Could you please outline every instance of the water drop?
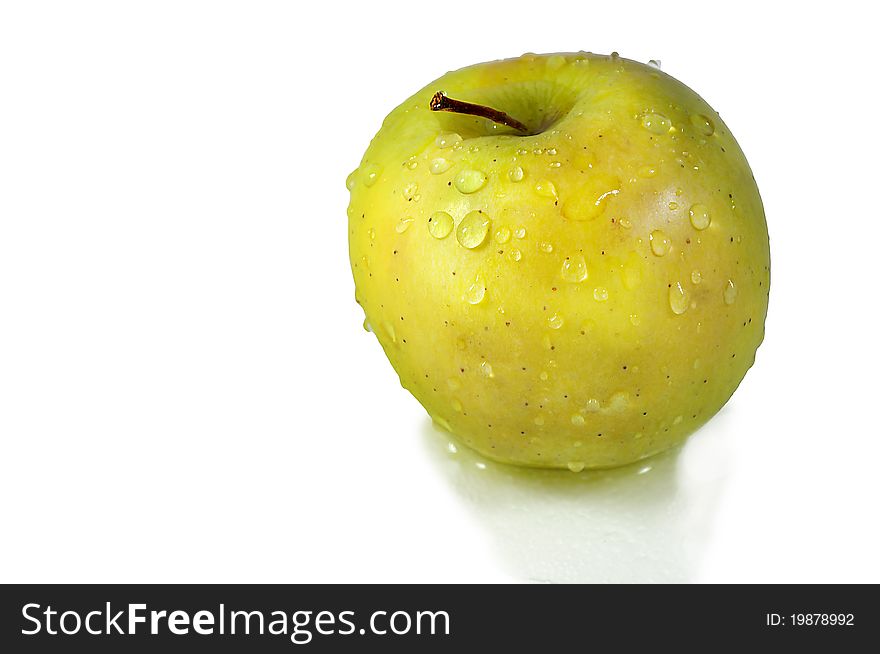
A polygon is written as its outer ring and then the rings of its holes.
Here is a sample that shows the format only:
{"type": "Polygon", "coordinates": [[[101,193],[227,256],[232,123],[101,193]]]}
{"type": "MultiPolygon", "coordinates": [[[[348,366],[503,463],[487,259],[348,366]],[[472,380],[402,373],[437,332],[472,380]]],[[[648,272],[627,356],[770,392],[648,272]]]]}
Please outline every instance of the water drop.
{"type": "Polygon", "coordinates": [[[659,70],[661,69],[661,62],[662,61],[653,59],[648,61],[648,66],[656,69],[659,70]]]}
{"type": "Polygon", "coordinates": [[[549,327],[556,330],[560,329],[564,323],[564,319],[557,313],[555,313],[549,317],[547,321],[549,327]]]}
{"type": "Polygon", "coordinates": [[[543,252],[548,253],[552,253],[553,249],[553,245],[551,243],[547,242],[543,242],[539,243],[539,249],[543,252]]]}
{"type": "Polygon", "coordinates": [[[467,303],[474,305],[479,304],[485,298],[486,292],[486,285],[481,275],[477,274],[473,282],[466,291],[464,295],[464,298],[467,303]]]}
{"type": "Polygon", "coordinates": [[[418,167],[418,162],[415,156],[412,156],[406,163],[406,167],[410,170],[414,170],[418,167]]]}
{"type": "Polygon", "coordinates": [[[524,239],[526,235],[526,231],[525,227],[521,226],[520,226],[516,228],[514,232],[514,236],[518,239],[524,239]]]}
{"type": "Polygon", "coordinates": [[[457,190],[464,194],[470,194],[479,190],[485,185],[487,178],[486,174],[481,171],[470,169],[466,169],[459,172],[454,179],[454,184],[457,190]]]}
{"type": "Polygon", "coordinates": [[[508,242],[510,238],[511,234],[510,230],[507,226],[503,226],[498,228],[495,232],[494,237],[496,242],[500,244],[504,244],[508,242]]]}
{"type": "Polygon", "coordinates": [[[451,232],[454,226],[454,221],[451,215],[444,211],[437,211],[428,218],[428,228],[429,232],[434,238],[441,239],[446,238],[451,232]]]}
{"type": "Polygon", "coordinates": [[[560,168],[562,164],[558,161],[554,161],[549,164],[549,167],[552,168],[557,169],[555,168],[560,168]]]}
{"type": "Polygon", "coordinates": [[[641,125],[651,133],[660,135],[668,133],[672,126],[672,124],[670,120],[661,114],[652,112],[648,112],[641,117],[641,125]]]}
{"type": "Polygon", "coordinates": [[[691,279],[692,283],[696,284],[700,284],[702,280],[702,275],[700,271],[698,270],[694,270],[691,274],[691,279]]]}
{"type": "Polygon", "coordinates": [[[590,413],[594,413],[600,411],[601,407],[600,403],[596,398],[591,398],[586,401],[584,411],[590,413]]]}
{"type": "Polygon", "coordinates": [[[546,150],[546,154],[550,155],[551,156],[555,156],[557,153],[557,149],[554,147],[552,147],[546,150]]]}
{"type": "Polygon", "coordinates": [[[583,426],[585,423],[585,417],[578,413],[572,415],[570,419],[571,423],[576,426],[583,426]]]}
{"type": "Polygon", "coordinates": [[[594,298],[597,302],[605,302],[608,298],[608,290],[604,287],[596,287],[593,294],[594,298]]]}
{"type": "Polygon", "coordinates": [[[371,188],[378,180],[381,173],[381,167],[375,164],[369,164],[364,167],[362,172],[364,185],[371,188]]]}
{"type": "Polygon", "coordinates": [[[728,279],[723,291],[723,300],[726,305],[731,305],[735,302],[737,295],[737,288],[732,280],[728,279]]]}
{"type": "Polygon", "coordinates": [[[407,217],[400,220],[396,225],[395,230],[398,234],[402,234],[408,229],[410,225],[415,219],[407,217]]]}
{"type": "Polygon", "coordinates": [[[494,378],[494,373],[493,369],[491,365],[488,361],[483,361],[480,366],[481,373],[488,378],[494,378]]]}
{"type": "Polygon", "coordinates": [[[681,315],[686,311],[689,305],[689,296],[687,291],[682,286],[680,282],[676,282],[669,287],[669,303],[672,310],[676,315],[681,315]]]}
{"type": "Polygon", "coordinates": [[[583,255],[576,255],[571,257],[567,257],[562,261],[561,275],[564,281],[572,283],[578,283],[584,281],[588,276],[587,266],[583,255]]]}
{"type": "Polygon", "coordinates": [[[509,253],[509,257],[512,261],[517,262],[521,260],[522,256],[520,250],[516,249],[512,249],[509,253]]]}
{"type": "Polygon", "coordinates": [[[542,197],[551,198],[556,198],[557,194],[556,189],[553,183],[545,179],[546,180],[541,180],[536,184],[535,189],[536,194],[542,197]]]}
{"type": "Polygon", "coordinates": [[[540,416],[536,416],[533,421],[535,425],[539,426],[543,426],[545,423],[544,417],[540,416]]]}
{"type": "Polygon", "coordinates": [[[448,133],[442,133],[437,136],[435,140],[435,145],[442,149],[446,149],[462,142],[462,137],[456,133],[446,132],[448,133]]]}
{"type": "Polygon", "coordinates": [[[546,371],[542,371],[539,375],[539,379],[542,381],[546,381],[549,379],[549,375],[546,371]]]}
{"type": "Polygon", "coordinates": [[[678,209],[678,203],[674,201],[670,201],[667,206],[672,211],[674,211],[678,209]]]}
{"type": "Polygon", "coordinates": [[[371,226],[368,230],[368,235],[371,241],[375,240],[376,234],[376,230],[372,227],[371,226]]]}
{"type": "Polygon", "coordinates": [[[510,181],[515,183],[521,181],[524,176],[524,172],[521,166],[515,166],[508,171],[508,177],[510,181]]]}
{"type": "Polygon", "coordinates": [[[355,187],[356,181],[356,175],[358,171],[357,169],[349,174],[346,180],[346,187],[350,192],[355,187]]]}
{"type": "Polygon", "coordinates": [[[403,197],[407,200],[411,200],[417,195],[418,191],[418,184],[414,183],[409,183],[403,190],[403,197]]]}
{"type": "Polygon", "coordinates": [[[698,230],[706,229],[711,224],[711,217],[708,209],[704,204],[696,203],[689,209],[690,221],[693,227],[698,230]]]}
{"type": "Polygon", "coordinates": [[[435,175],[440,174],[447,171],[451,166],[452,162],[442,157],[439,157],[432,160],[429,167],[430,173],[435,175]]]}
{"type": "Polygon", "coordinates": [[[459,243],[464,247],[469,249],[473,249],[481,245],[485,240],[489,230],[490,221],[481,211],[471,211],[461,220],[456,231],[456,237],[459,243]]]}
{"type": "Polygon", "coordinates": [[[584,462],[568,462],[567,467],[570,471],[574,473],[578,473],[584,470],[585,466],[584,462]]]}
{"type": "Polygon", "coordinates": [[[366,319],[363,322],[363,329],[367,332],[372,332],[372,328],[370,323],[368,319],[364,318],[366,319]]]}
{"type": "Polygon", "coordinates": [[[655,256],[663,256],[668,253],[671,247],[671,242],[662,230],[654,230],[649,237],[651,250],[655,256]]]}
{"type": "Polygon", "coordinates": [[[690,120],[692,124],[697,130],[701,134],[705,136],[710,136],[714,133],[715,129],[713,122],[709,118],[702,114],[697,113],[690,116],[690,120]]]}

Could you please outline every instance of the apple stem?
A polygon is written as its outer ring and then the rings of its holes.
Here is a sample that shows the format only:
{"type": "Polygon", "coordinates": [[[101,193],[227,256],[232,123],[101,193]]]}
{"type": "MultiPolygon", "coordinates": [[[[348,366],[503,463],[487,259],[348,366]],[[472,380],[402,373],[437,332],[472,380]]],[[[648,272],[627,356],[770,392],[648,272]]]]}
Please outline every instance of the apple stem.
{"type": "Polygon", "coordinates": [[[482,117],[523,132],[528,132],[528,128],[523,124],[502,111],[485,106],[449,98],[443,91],[438,91],[432,98],[429,105],[432,111],[443,111],[482,117]]]}

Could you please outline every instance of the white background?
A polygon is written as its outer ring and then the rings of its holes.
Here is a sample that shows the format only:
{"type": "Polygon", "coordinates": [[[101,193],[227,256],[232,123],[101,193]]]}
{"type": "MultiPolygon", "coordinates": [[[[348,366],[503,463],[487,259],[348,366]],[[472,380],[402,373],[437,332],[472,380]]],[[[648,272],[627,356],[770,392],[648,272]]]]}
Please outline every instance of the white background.
{"type": "Polygon", "coordinates": [[[617,581],[880,581],[878,525],[878,306],[880,237],[876,36],[864,2],[794,3],[574,2],[299,2],[3,3],[0,20],[0,582],[617,581]],[[762,192],[771,235],[772,291],[766,338],[754,367],[728,406],[678,452],[623,471],[596,475],[522,473],[482,462],[468,452],[451,453],[416,401],[402,389],[373,336],[363,332],[347,259],[345,177],[355,166],[386,113],[413,92],[451,68],[522,53],[582,50],[662,61],[664,70],[692,86],[720,112],[748,156],[762,192]]]}

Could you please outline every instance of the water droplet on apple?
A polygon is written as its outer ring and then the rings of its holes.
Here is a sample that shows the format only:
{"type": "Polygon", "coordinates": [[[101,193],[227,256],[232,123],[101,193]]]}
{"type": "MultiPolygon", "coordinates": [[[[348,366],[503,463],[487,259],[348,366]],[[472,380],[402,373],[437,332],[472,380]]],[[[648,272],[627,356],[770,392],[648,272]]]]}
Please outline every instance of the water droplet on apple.
{"type": "Polygon", "coordinates": [[[524,172],[521,166],[513,166],[508,173],[508,177],[510,181],[515,183],[519,182],[524,178],[524,172]]]}
{"type": "Polygon", "coordinates": [[[556,189],[553,183],[546,179],[538,181],[535,187],[535,191],[539,196],[547,198],[556,198],[557,194],[556,189]]]}
{"type": "Polygon", "coordinates": [[[526,230],[524,226],[520,226],[516,228],[514,232],[514,236],[518,239],[524,239],[526,236],[526,230]]]}
{"type": "Polygon", "coordinates": [[[641,120],[642,126],[650,132],[654,134],[660,135],[668,133],[672,126],[671,120],[661,114],[653,112],[649,112],[642,115],[641,120]]]}
{"type": "Polygon", "coordinates": [[[636,314],[632,314],[628,317],[630,321],[633,326],[637,326],[641,324],[641,320],[639,316],[636,314]]]}
{"type": "Polygon", "coordinates": [[[586,401],[584,411],[590,413],[594,413],[600,411],[601,407],[600,403],[596,398],[591,398],[586,401]]]}
{"type": "Polygon", "coordinates": [[[477,274],[473,282],[466,291],[464,295],[464,298],[466,302],[472,305],[479,304],[485,298],[486,292],[486,285],[481,275],[477,274]]]}
{"type": "Polygon", "coordinates": [[[672,211],[676,211],[679,207],[678,203],[674,201],[670,201],[667,206],[672,211]]]}
{"type": "Polygon", "coordinates": [[[486,240],[490,225],[490,220],[481,211],[471,211],[461,220],[456,231],[456,239],[464,248],[473,249],[481,245],[486,240]]]}
{"type": "Polygon", "coordinates": [[[429,168],[430,173],[435,175],[444,173],[451,167],[452,163],[451,161],[442,157],[437,157],[431,161],[429,168]]]}
{"type": "Polygon", "coordinates": [[[418,188],[419,188],[417,183],[409,183],[403,190],[403,197],[407,200],[412,200],[418,193],[418,188]]]}
{"type": "Polygon", "coordinates": [[[494,378],[494,373],[493,369],[491,365],[488,361],[483,361],[480,365],[480,370],[483,375],[488,378],[494,378]]]}
{"type": "Polygon", "coordinates": [[[696,113],[690,116],[690,120],[692,124],[697,130],[701,134],[705,136],[711,136],[715,130],[714,124],[711,119],[702,114],[696,113]]]}
{"type": "Polygon", "coordinates": [[[542,252],[547,253],[552,253],[553,249],[553,245],[551,243],[547,242],[542,242],[539,244],[539,248],[542,252]]]}
{"type": "Polygon", "coordinates": [[[585,425],[585,417],[578,413],[571,416],[570,420],[572,424],[579,427],[585,425]]]}
{"type": "Polygon", "coordinates": [[[608,290],[604,287],[596,287],[593,294],[594,298],[597,302],[602,302],[607,301],[608,297],[608,290]]]}
{"type": "Polygon", "coordinates": [[[664,232],[661,230],[653,230],[649,236],[650,246],[653,254],[657,256],[663,256],[668,253],[671,247],[671,242],[664,232]]]}
{"type": "Polygon", "coordinates": [[[500,244],[504,244],[508,242],[510,238],[511,234],[510,230],[507,226],[503,226],[498,228],[495,232],[494,237],[496,242],[500,244]]]}
{"type": "Polygon", "coordinates": [[[437,211],[428,218],[428,228],[429,232],[434,238],[441,239],[446,238],[451,232],[454,226],[454,221],[452,217],[449,213],[442,211],[437,211]]]}
{"type": "Polygon", "coordinates": [[[576,256],[567,257],[563,260],[561,270],[561,275],[564,281],[572,283],[578,283],[584,281],[588,276],[587,266],[583,255],[574,255],[576,256]]]}
{"type": "Polygon", "coordinates": [[[370,323],[368,319],[364,318],[366,319],[363,322],[363,329],[367,332],[372,332],[372,328],[370,323]]]}
{"type": "Polygon", "coordinates": [[[698,230],[706,229],[711,224],[711,217],[708,209],[704,204],[696,203],[689,209],[690,221],[693,227],[698,230]]]}
{"type": "Polygon", "coordinates": [[[455,188],[460,192],[464,194],[470,194],[479,190],[485,185],[487,178],[486,174],[481,171],[470,169],[466,169],[461,171],[455,176],[454,183],[455,188]]]}
{"type": "Polygon", "coordinates": [[[411,156],[406,163],[406,167],[410,170],[414,170],[418,167],[418,162],[415,156],[411,156]]]}
{"type": "Polygon", "coordinates": [[[546,153],[550,156],[555,156],[557,153],[557,149],[554,147],[552,147],[548,149],[547,148],[546,153]]]}
{"type": "Polygon", "coordinates": [[[462,138],[459,134],[451,132],[446,132],[438,135],[435,140],[435,144],[438,148],[445,149],[453,146],[462,142],[462,138]]]}
{"type": "Polygon", "coordinates": [[[676,282],[669,287],[669,303],[672,310],[676,315],[680,315],[684,313],[689,306],[690,301],[688,292],[683,288],[680,282],[676,282]]]}
{"type": "Polygon", "coordinates": [[[728,279],[723,291],[723,300],[726,305],[731,305],[735,302],[737,295],[737,288],[735,284],[732,280],[728,279]]]}
{"type": "Polygon", "coordinates": [[[541,148],[536,148],[531,152],[535,155],[539,155],[543,154],[543,149],[541,148]]]}
{"type": "Polygon", "coordinates": [[[700,284],[702,280],[702,275],[700,271],[695,269],[691,274],[691,279],[692,283],[696,284],[700,284]]]}
{"type": "Polygon", "coordinates": [[[547,58],[547,68],[550,70],[555,70],[561,68],[568,62],[565,56],[559,54],[555,54],[547,58]]]}
{"type": "Polygon", "coordinates": [[[522,256],[521,251],[517,249],[513,249],[509,251],[509,257],[512,261],[517,262],[521,260],[522,256]]]}
{"type": "Polygon", "coordinates": [[[658,70],[661,70],[661,62],[662,61],[653,59],[648,61],[648,66],[654,68],[658,70]]]}
{"type": "Polygon", "coordinates": [[[585,464],[582,462],[568,462],[567,467],[571,472],[575,473],[579,473],[585,469],[585,464]]]}
{"type": "Polygon", "coordinates": [[[407,230],[414,219],[409,217],[401,219],[396,225],[395,230],[398,234],[402,234],[407,230]]]}
{"type": "Polygon", "coordinates": [[[539,426],[543,426],[545,423],[545,419],[541,416],[536,416],[533,421],[535,425],[539,426]]]}
{"type": "Polygon", "coordinates": [[[539,375],[539,379],[542,381],[546,381],[549,379],[549,375],[546,371],[542,371],[539,375]]]}
{"type": "Polygon", "coordinates": [[[549,164],[550,169],[551,168],[560,168],[562,164],[558,161],[554,161],[549,164]]]}
{"type": "Polygon", "coordinates": [[[356,169],[350,173],[346,179],[346,187],[350,192],[355,187],[356,181],[356,175],[359,171],[356,169]]]}
{"type": "Polygon", "coordinates": [[[368,164],[362,169],[363,182],[365,186],[372,187],[378,180],[381,173],[381,167],[375,164],[368,164]]]}
{"type": "Polygon", "coordinates": [[[376,234],[376,230],[372,227],[371,226],[368,230],[368,235],[371,241],[375,240],[376,234]]]}
{"type": "Polygon", "coordinates": [[[564,319],[557,313],[555,313],[549,317],[547,321],[548,325],[551,329],[557,330],[561,328],[564,323],[564,319]]]}
{"type": "Polygon", "coordinates": [[[393,323],[387,321],[383,323],[383,327],[387,335],[390,339],[392,343],[397,344],[397,337],[395,329],[393,323]]]}

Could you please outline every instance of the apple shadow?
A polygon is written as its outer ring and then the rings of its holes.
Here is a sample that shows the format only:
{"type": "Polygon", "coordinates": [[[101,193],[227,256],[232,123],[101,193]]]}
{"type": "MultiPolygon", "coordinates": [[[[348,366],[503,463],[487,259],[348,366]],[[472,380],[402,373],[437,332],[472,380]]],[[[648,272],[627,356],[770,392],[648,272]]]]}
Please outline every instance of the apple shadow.
{"type": "MultiPolygon", "coordinates": [[[[695,449],[691,447],[697,434],[685,446],[619,469],[573,473],[568,471],[528,469],[492,462],[458,442],[455,436],[436,427],[427,419],[423,431],[425,447],[434,466],[490,535],[503,564],[516,579],[540,583],[681,583],[694,579],[711,530],[716,507],[726,479],[727,458],[714,433],[709,436],[710,444],[701,436],[695,449]]],[[[713,421],[726,422],[720,414],[713,421]]]]}

